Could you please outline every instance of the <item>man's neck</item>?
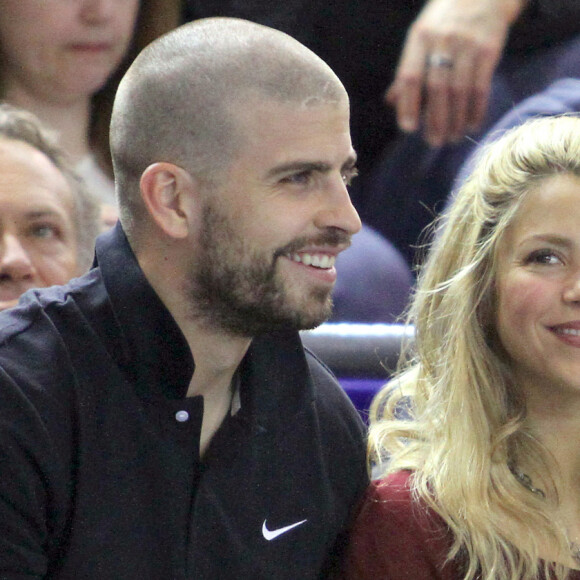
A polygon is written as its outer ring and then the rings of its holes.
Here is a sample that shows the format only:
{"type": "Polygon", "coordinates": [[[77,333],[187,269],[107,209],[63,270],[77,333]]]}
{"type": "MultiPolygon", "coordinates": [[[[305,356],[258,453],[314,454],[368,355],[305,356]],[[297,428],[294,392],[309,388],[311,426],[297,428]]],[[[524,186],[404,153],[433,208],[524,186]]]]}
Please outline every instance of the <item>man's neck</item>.
{"type": "Polygon", "coordinates": [[[213,436],[231,410],[233,393],[232,380],[251,343],[252,338],[234,335],[212,325],[207,318],[192,316],[192,310],[184,291],[187,286],[188,258],[187,253],[196,251],[194,247],[186,244],[181,251],[176,248],[177,243],[183,247],[183,242],[176,242],[169,239],[155,241],[150,239],[136,254],[140,267],[151,285],[174,319],[187,341],[193,357],[195,369],[187,391],[187,397],[202,396],[204,400],[204,410],[200,441],[200,455],[204,454],[213,436]]]}
{"type": "Polygon", "coordinates": [[[228,391],[234,374],[247,351],[252,338],[233,335],[219,328],[214,327],[207,319],[192,316],[190,305],[182,292],[186,284],[183,272],[187,269],[179,265],[179,260],[168,247],[168,252],[154,252],[138,255],[138,261],[147,279],[175,320],[189,345],[195,364],[195,371],[186,396],[201,395],[205,397],[220,396],[219,394],[228,391]]]}
{"type": "Polygon", "coordinates": [[[233,337],[225,333],[210,330],[193,322],[186,327],[181,327],[192,352],[195,364],[195,371],[186,396],[202,395],[206,397],[229,390],[234,376],[251,343],[251,338],[233,337]]]}
{"type": "Polygon", "coordinates": [[[196,396],[204,396],[204,411],[200,439],[200,456],[204,455],[212,438],[232,408],[232,402],[236,387],[234,379],[237,370],[252,340],[247,338],[241,339],[232,337],[222,333],[212,332],[206,329],[197,327],[193,324],[187,329],[182,328],[193,355],[195,363],[195,370],[187,392],[187,397],[196,396]]]}

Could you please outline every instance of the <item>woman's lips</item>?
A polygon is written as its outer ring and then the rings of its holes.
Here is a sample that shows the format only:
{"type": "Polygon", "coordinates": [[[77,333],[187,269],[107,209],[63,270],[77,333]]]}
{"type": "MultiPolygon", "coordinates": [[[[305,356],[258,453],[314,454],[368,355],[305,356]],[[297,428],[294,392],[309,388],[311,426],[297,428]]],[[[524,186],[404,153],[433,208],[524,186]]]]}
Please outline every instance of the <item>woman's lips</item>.
{"type": "Polygon", "coordinates": [[[69,47],[73,52],[91,54],[98,54],[110,51],[112,45],[109,43],[77,43],[69,45],[69,47]]]}
{"type": "Polygon", "coordinates": [[[580,322],[574,321],[575,322],[551,326],[550,328],[551,332],[552,332],[560,339],[570,345],[580,347],[580,322]]]}

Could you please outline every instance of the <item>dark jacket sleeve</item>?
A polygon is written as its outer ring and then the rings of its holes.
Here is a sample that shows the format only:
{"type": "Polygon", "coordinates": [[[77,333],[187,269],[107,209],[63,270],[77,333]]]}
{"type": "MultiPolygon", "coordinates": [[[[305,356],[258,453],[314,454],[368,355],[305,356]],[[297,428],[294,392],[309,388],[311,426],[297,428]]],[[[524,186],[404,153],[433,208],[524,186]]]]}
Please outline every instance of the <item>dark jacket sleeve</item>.
{"type": "Polygon", "coordinates": [[[580,7],[577,0],[529,0],[530,9],[539,17],[555,18],[576,17],[576,18],[580,17],[580,7]]]}
{"type": "MultiPolygon", "coordinates": [[[[12,319],[7,315],[2,318],[0,333],[0,461],[0,580],[43,578],[51,574],[50,561],[57,561],[67,519],[70,515],[70,496],[71,434],[75,430],[69,417],[72,401],[69,387],[73,381],[64,351],[59,348],[49,349],[50,325],[46,320],[37,320],[39,331],[34,333],[25,332],[27,324],[26,317],[12,319]],[[56,390],[53,385],[62,385],[56,390]]],[[[31,309],[31,317],[35,319],[35,310],[31,309]]]]}
{"type": "Polygon", "coordinates": [[[49,535],[47,516],[49,501],[49,492],[47,485],[46,469],[52,463],[57,464],[42,424],[30,401],[4,371],[0,371],[0,579],[5,580],[14,580],[22,578],[43,578],[47,570],[46,548],[49,535]]]}
{"type": "Polygon", "coordinates": [[[580,2],[576,0],[528,0],[527,6],[511,29],[507,47],[507,54],[520,53],[527,53],[527,51],[556,45],[580,33],[580,2]]]}

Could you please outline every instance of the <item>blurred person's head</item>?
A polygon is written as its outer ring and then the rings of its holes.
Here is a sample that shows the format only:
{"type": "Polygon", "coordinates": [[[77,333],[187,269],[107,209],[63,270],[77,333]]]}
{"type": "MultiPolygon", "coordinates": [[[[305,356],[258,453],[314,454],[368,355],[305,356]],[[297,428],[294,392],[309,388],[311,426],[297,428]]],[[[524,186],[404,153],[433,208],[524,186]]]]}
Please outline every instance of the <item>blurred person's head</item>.
{"type": "Polygon", "coordinates": [[[131,41],[139,6],[139,0],[52,0],[48,1],[26,0],[0,0],[0,94],[9,101],[23,104],[27,98],[60,103],[87,97],[101,89],[124,58],[131,41]]]}
{"type": "Polygon", "coordinates": [[[87,192],[84,185],[69,166],[63,154],[33,115],[6,105],[0,105],[0,310],[15,305],[22,293],[30,288],[62,284],[88,270],[92,259],[94,240],[100,228],[98,203],[87,192]]]}
{"type": "Polygon", "coordinates": [[[0,100],[33,112],[45,126],[55,131],[60,146],[69,156],[90,190],[103,202],[103,222],[106,227],[116,218],[114,192],[108,138],[111,108],[118,81],[137,50],[150,39],[178,24],[177,9],[155,0],[51,0],[39,2],[35,0],[0,0],[0,100]]]}

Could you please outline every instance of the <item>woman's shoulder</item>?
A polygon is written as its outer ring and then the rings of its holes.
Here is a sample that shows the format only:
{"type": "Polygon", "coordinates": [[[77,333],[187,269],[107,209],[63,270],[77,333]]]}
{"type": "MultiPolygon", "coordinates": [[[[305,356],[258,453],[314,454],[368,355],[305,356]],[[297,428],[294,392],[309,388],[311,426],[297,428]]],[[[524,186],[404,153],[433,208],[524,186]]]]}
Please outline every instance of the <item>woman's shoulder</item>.
{"type": "Polygon", "coordinates": [[[352,579],[412,578],[416,580],[437,579],[450,579],[456,577],[457,571],[453,563],[445,564],[452,542],[452,535],[442,519],[413,493],[412,481],[413,473],[409,471],[399,471],[371,483],[361,504],[352,532],[347,557],[345,578],[352,579]]]}
{"type": "Polygon", "coordinates": [[[367,490],[363,504],[361,508],[361,513],[365,508],[365,503],[368,511],[382,518],[387,516],[392,525],[404,525],[411,528],[420,527],[425,530],[433,528],[439,530],[446,527],[442,519],[413,492],[413,482],[414,472],[406,470],[391,473],[382,478],[372,481],[367,490]]]}
{"type": "Polygon", "coordinates": [[[369,488],[369,492],[383,499],[411,500],[411,489],[414,472],[409,470],[403,470],[391,473],[381,478],[373,480],[369,488]]]}

